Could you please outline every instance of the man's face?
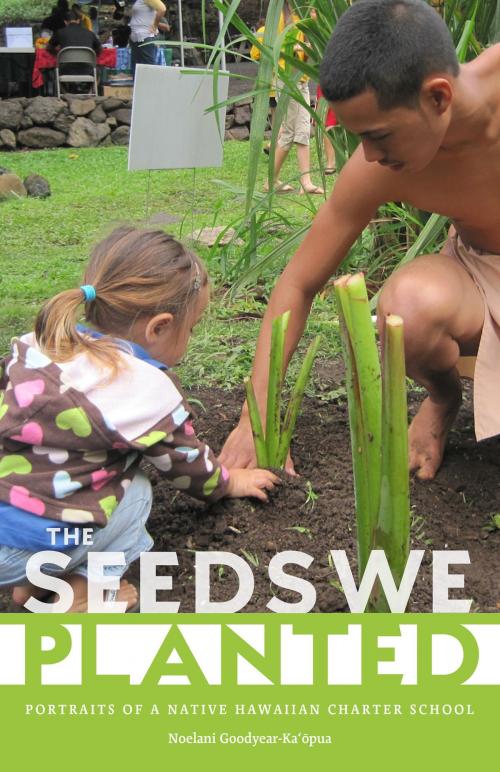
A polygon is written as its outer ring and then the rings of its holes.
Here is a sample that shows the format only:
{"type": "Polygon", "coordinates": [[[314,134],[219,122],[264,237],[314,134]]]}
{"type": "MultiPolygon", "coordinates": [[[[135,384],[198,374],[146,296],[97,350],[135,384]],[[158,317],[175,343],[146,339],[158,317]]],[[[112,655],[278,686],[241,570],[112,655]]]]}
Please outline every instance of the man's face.
{"type": "Polygon", "coordinates": [[[440,115],[420,104],[413,107],[397,107],[386,110],[380,108],[374,91],[368,90],[361,94],[341,102],[333,102],[332,106],[341,124],[350,131],[360,136],[366,160],[370,162],[376,162],[394,171],[418,172],[424,169],[435,157],[441,145],[446,129],[445,123],[440,115]]]}

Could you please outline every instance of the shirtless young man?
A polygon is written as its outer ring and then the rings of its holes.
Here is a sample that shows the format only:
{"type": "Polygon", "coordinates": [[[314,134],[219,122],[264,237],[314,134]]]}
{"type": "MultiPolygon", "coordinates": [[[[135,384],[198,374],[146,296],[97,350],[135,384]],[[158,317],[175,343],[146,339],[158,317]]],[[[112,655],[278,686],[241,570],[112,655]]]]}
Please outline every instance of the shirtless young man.
{"type": "MultiPolygon", "coordinates": [[[[264,413],[271,320],[289,308],[292,312],[286,344],[287,363],[300,339],[314,298],[339,266],[350,247],[384,201],[403,201],[421,209],[445,215],[454,223],[448,240],[441,254],[421,256],[395,272],[383,287],[377,312],[380,328],[389,312],[404,318],[407,374],[429,391],[409,429],[410,465],[423,480],[433,478],[442,461],[446,438],[461,402],[461,385],[456,367],[459,355],[478,355],[475,374],[475,424],[478,440],[500,433],[500,171],[500,45],[494,46],[469,63],[458,66],[449,32],[434,9],[421,0],[358,0],[340,19],[327,48],[321,69],[321,86],[342,125],[359,135],[362,142],[341,172],[332,194],[319,210],[309,232],[280,277],[271,296],[258,341],[252,382],[264,413]]],[[[229,436],[220,458],[228,466],[255,465],[252,437],[245,404],[238,427],[229,436]]]]}

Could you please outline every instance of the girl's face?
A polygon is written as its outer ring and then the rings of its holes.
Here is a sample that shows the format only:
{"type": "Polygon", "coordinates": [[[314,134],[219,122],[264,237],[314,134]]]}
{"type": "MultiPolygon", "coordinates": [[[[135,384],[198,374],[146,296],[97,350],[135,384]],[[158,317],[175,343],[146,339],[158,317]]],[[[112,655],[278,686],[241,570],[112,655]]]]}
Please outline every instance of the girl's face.
{"type": "Polygon", "coordinates": [[[183,318],[179,320],[170,313],[161,313],[151,318],[147,323],[144,330],[144,340],[142,344],[150,354],[154,358],[170,367],[177,365],[185,354],[192,331],[203,315],[209,301],[209,286],[207,283],[198,293],[191,307],[183,318]]]}

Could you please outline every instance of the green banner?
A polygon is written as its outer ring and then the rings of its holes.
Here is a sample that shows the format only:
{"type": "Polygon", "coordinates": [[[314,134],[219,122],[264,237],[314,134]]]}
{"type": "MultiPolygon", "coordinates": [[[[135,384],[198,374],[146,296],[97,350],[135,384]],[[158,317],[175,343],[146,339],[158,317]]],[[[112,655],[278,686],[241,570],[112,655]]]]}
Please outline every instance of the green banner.
{"type": "Polygon", "coordinates": [[[355,771],[361,761],[382,770],[447,765],[463,771],[480,759],[480,749],[493,743],[498,722],[500,671],[500,618],[496,615],[412,614],[210,615],[47,615],[0,615],[0,724],[5,743],[15,749],[10,758],[41,771],[61,764],[79,767],[84,763],[130,770],[146,764],[161,768],[177,762],[224,770],[261,764],[265,771],[278,762],[288,770],[304,769],[304,764],[321,762],[349,764],[355,771]]]}

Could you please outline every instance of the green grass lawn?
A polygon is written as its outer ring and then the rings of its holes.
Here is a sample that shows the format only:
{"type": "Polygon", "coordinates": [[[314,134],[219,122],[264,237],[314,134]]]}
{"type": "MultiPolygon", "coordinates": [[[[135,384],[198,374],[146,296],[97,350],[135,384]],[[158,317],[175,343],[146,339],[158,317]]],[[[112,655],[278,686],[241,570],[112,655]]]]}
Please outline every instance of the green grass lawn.
{"type": "MultiPolygon", "coordinates": [[[[44,300],[59,291],[79,284],[92,245],[118,224],[128,223],[162,228],[182,239],[203,226],[228,225],[244,214],[244,191],[248,143],[228,142],[225,146],[223,169],[140,172],[127,172],[127,149],[119,147],[80,149],[67,148],[47,151],[0,153],[0,165],[23,177],[30,173],[42,174],[50,181],[52,196],[44,200],[30,198],[0,202],[0,285],[2,296],[0,308],[0,352],[6,353],[10,338],[31,328],[37,309],[44,300]],[[176,221],[164,225],[165,214],[176,221]]],[[[203,323],[199,325],[180,373],[185,384],[207,383],[229,387],[240,383],[249,370],[266,296],[283,265],[275,265],[268,271],[257,293],[251,288],[242,296],[229,301],[221,272],[221,251],[198,247],[207,264],[214,283],[213,301],[203,323]]],[[[319,331],[324,334],[319,357],[331,356],[338,351],[337,327],[332,322],[335,316],[332,299],[317,301],[304,342],[319,331]]],[[[304,196],[277,196],[276,206],[295,222],[310,222],[311,212],[323,199],[319,197],[306,203],[304,196]]],[[[259,175],[259,186],[267,174],[266,160],[263,154],[259,175]]],[[[291,158],[287,166],[290,178],[295,174],[296,164],[291,158]]],[[[238,251],[233,248],[229,259],[237,259],[238,251]]]]}

